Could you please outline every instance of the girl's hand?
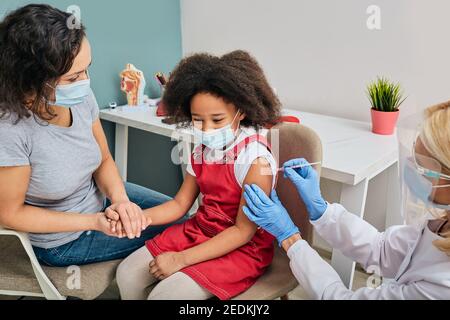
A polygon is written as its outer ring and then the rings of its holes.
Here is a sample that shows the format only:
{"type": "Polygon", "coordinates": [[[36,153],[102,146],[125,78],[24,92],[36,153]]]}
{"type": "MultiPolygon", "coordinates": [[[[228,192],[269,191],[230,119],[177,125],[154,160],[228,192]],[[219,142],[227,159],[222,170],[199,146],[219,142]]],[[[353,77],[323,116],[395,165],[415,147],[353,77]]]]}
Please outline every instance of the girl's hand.
{"type": "Polygon", "coordinates": [[[141,232],[147,228],[149,224],[146,218],[143,213],[141,208],[132,202],[128,201],[121,201],[123,202],[114,203],[104,211],[107,212],[109,218],[114,221],[120,221],[120,223],[117,227],[120,231],[125,233],[128,238],[131,239],[141,236],[141,232]]]}
{"type": "MultiPolygon", "coordinates": [[[[117,238],[122,238],[126,236],[122,221],[120,219],[120,215],[109,207],[105,211],[106,216],[109,221],[111,225],[111,229],[115,236],[119,237],[117,238]]],[[[142,224],[146,226],[147,228],[151,223],[151,219],[146,217],[143,213],[142,215],[142,220],[143,218],[142,224]]]]}
{"type": "Polygon", "coordinates": [[[188,266],[187,265],[184,260],[183,252],[167,252],[157,256],[155,259],[150,262],[149,267],[149,271],[152,276],[159,280],[162,280],[166,278],[184,268],[188,266]]]}
{"type": "Polygon", "coordinates": [[[105,213],[107,218],[110,223],[112,232],[114,232],[117,237],[122,239],[125,235],[122,224],[119,217],[119,214],[109,208],[106,208],[105,213]]]}

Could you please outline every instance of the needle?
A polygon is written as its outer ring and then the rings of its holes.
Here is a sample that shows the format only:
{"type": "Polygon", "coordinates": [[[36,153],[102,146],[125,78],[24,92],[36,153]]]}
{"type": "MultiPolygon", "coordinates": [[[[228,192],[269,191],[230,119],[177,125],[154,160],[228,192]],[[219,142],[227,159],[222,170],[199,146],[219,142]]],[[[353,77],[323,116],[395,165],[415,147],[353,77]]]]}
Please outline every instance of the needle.
{"type": "MultiPolygon", "coordinates": [[[[300,168],[308,166],[316,165],[317,164],[321,164],[321,162],[315,162],[313,163],[304,164],[293,166],[287,167],[285,168],[297,169],[295,168],[300,168]]],[[[282,167],[277,170],[279,171],[284,171],[285,167],[282,167]]]]}

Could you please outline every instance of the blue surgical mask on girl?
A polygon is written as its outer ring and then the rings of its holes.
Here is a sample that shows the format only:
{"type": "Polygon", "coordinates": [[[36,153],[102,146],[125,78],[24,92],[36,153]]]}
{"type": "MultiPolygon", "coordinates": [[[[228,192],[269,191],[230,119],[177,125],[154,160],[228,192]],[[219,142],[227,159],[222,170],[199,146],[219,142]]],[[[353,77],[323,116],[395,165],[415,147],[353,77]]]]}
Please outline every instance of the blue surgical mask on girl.
{"type": "Polygon", "coordinates": [[[202,144],[211,149],[222,149],[229,144],[234,141],[235,137],[235,133],[232,128],[232,125],[236,119],[239,113],[239,110],[233,119],[231,123],[221,128],[212,130],[206,132],[199,129],[194,126],[193,131],[194,129],[194,136],[196,140],[201,142],[202,144]]]}
{"type": "Polygon", "coordinates": [[[50,104],[54,105],[61,106],[69,108],[81,103],[82,103],[91,92],[90,79],[88,79],[78,81],[70,84],[62,85],[57,85],[55,89],[55,101],[50,104]]]}

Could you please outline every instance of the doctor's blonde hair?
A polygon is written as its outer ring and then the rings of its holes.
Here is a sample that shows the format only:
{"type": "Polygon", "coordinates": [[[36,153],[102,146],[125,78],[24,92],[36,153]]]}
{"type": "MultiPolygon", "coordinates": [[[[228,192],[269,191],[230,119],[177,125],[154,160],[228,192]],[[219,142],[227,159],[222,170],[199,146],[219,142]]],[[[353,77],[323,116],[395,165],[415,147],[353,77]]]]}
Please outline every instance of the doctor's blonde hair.
{"type": "MultiPolygon", "coordinates": [[[[425,111],[425,119],[420,137],[427,150],[431,153],[432,156],[442,164],[443,168],[450,172],[450,101],[449,101],[429,107],[425,111]]],[[[444,239],[438,240],[433,242],[436,247],[450,256],[450,231],[443,234],[444,239]]]]}

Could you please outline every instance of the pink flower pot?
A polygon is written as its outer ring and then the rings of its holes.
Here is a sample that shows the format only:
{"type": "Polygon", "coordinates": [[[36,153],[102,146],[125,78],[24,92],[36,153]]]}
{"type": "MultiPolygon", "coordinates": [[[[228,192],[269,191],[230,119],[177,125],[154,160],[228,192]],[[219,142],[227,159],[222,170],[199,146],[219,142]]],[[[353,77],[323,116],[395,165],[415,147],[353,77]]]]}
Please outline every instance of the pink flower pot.
{"type": "Polygon", "coordinates": [[[399,115],[399,111],[388,112],[378,111],[374,109],[371,109],[372,127],[372,132],[376,134],[385,135],[393,135],[394,131],[399,115]]]}

